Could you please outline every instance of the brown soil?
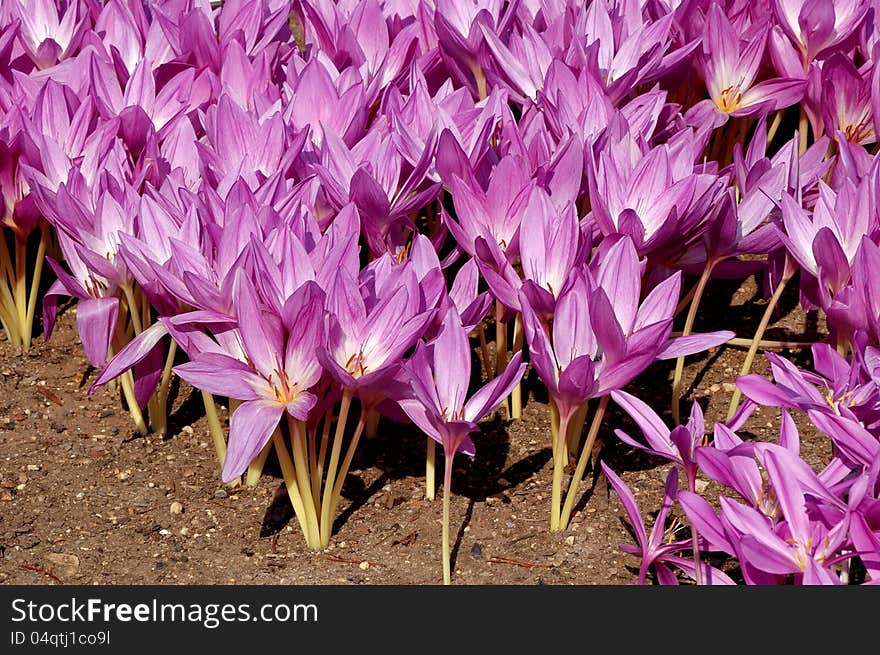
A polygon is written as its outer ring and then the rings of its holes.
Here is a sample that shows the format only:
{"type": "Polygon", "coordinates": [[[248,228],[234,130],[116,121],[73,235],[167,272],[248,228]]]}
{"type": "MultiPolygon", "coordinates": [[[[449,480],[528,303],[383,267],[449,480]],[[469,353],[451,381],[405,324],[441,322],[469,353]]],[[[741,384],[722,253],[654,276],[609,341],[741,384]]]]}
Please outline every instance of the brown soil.
{"type": "MultiPolygon", "coordinates": [[[[424,439],[408,427],[382,421],[378,437],[362,444],[347,481],[334,539],[327,550],[308,552],[271,459],[257,488],[232,488],[222,484],[199,400],[184,384],[177,390],[169,437],[138,437],[114,393],[105,387],[89,398],[86,391],[95,374],[80,354],[73,309],[66,310],[49,345],[40,340],[25,356],[0,343],[0,584],[437,584],[440,580],[440,501],[424,500],[424,439]]],[[[529,373],[523,420],[508,424],[502,411],[485,424],[474,461],[459,455],[453,488],[452,517],[454,584],[633,584],[637,559],[619,552],[618,544],[631,541],[619,500],[588,473],[583,496],[567,532],[548,533],[550,482],[549,413],[535,376],[529,373]]],[[[657,512],[668,464],[633,451],[612,436],[615,426],[640,435],[612,403],[601,433],[606,444],[601,455],[630,485],[645,513],[657,512]]],[[[684,377],[690,396],[703,404],[709,424],[725,412],[734,380],[744,358],[744,349],[726,347],[689,359],[684,377]]],[[[740,336],[749,336],[765,307],[752,278],[743,284],[714,282],[697,321],[698,329],[735,329],[740,336]]],[[[824,326],[798,308],[795,284],[782,301],[782,318],[771,326],[766,338],[817,338],[824,326]]],[[[630,390],[669,416],[669,383],[674,362],[660,362],[640,377],[630,390]]],[[[828,443],[798,417],[803,439],[802,455],[815,467],[828,458],[828,443]]],[[[742,434],[761,439],[775,439],[778,411],[763,408],[755,414],[742,434]]],[[[786,353],[800,366],[809,365],[809,351],[786,353]]],[[[754,370],[763,371],[766,363],[759,358],[754,370]]]]}

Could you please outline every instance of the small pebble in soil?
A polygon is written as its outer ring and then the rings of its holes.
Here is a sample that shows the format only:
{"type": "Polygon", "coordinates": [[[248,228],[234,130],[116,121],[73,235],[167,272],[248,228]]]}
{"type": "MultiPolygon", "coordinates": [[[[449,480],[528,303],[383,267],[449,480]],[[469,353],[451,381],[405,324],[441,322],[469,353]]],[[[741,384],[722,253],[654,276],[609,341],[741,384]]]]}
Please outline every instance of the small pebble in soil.
{"type": "Polygon", "coordinates": [[[183,509],[183,504],[178,501],[173,501],[170,506],[170,513],[174,515],[178,515],[182,513],[183,509]]]}
{"type": "Polygon", "coordinates": [[[61,433],[66,430],[66,426],[61,423],[53,420],[50,424],[50,428],[57,433],[61,433]]]}
{"type": "Polygon", "coordinates": [[[227,498],[228,496],[228,492],[224,489],[220,488],[220,489],[215,490],[214,495],[215,498],[221,498],[219,499],[227,498]]]}
{"type": "Polygon", "coordinates": [[[362,561],[358,564],[360,569],[365,571],[369,569],[370,567],[370,562],[366,561],[362,561]]]}
{"type": "Polygon", "coordinates": [[[470,553],[471,557],[476,560],[483,560],[483,554],[482,547],[480,543],[475,543],[472,547],[470,553]]]}

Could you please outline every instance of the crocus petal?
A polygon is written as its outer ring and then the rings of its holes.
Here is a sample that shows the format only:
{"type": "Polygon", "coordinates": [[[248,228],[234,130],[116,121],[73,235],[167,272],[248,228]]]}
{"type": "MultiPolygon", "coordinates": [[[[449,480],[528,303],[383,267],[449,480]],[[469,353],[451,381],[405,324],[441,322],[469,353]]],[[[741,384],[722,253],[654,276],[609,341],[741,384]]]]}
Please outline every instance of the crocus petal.
{"type": "Polygon", "coordinates": [[[83,348],[87,358],[92,366],[100,367],[105,364],[118,317],[119,303],[118,298],[114,297],[94,299],[85,299],[80,301],[77,306],[77,324],[83,348]]]}
{"type": "Polygon", "coordinates": [[[603,461],[601,464],[602,469],[610,483],[617,493],[620,500],[629,518],[633,530],[640,545],[644,546],[648,543],[648,539],[638,506],[635,498],[628,487],[603,461]]]}
{"type": "Polygon", "coordinates": [[[174,372],[182,379],[196,388],[213,395],[230,397],[240,400],[255,400],[261,396],[254,389],[265,386],[268,394],[268,383],[264,380],[250,371],[247,367],[237,360],[223,355],[207,355],[199,361],[188,362],[174,367],[174,372]]]}
{"type": "Polygon", "coordinates": [[[718,346],[734,338],[736,333],[729,331],[716,331],[673,338],[669,340],[665,346],[658,352],[657,359],[670,359],[695,354],[718,346]]]}
{"type": "Polygon", "coordinates": [[[272,436],[280,421],[284,408],[279,404],[262,400],[251,400],[241,404],[233,413],[230,425],[226,456],[222,472],[223,482],[230,482],[242,474],[272,436]]]}
{"type": "Polygon", "coordinates": [[[464,418],[469,421],[478,421],[500,404],[502,399],[509,395],[521,379],[527,366],[521,362],[522,353],[517,351],[511,359],[506,368],[500,375],[477,391],[464,406],[464,418]]]}
{"type": "Polygon", "coordinates": [[[90,395],[96,389],[117,377],[146,357],[168,332],[167,328],[160,322],[156,322],[130,342],[109,361],[89,390],[90,395]]]}

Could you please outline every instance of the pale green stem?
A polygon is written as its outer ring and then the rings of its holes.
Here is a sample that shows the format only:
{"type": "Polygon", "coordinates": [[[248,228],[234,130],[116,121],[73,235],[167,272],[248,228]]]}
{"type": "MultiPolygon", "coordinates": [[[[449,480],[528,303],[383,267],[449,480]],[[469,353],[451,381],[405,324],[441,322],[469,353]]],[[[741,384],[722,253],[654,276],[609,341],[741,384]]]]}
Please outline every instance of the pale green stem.
{"type": "Polygon", "coordinates": [[[435,500],[436,477],[435,473],[436,455],[436,441],[428,436],[427,440],[426,463],[426,480],[425,495],[428,500],[435,500]]]}
{"type": "Polygon", "coordinates": [[[329,538],[332,527],[331,518],[332,497],[335,484],[338,465],[342,447],[344,432],[353,394],[353,390],[346,388],[343,392],[340,409],[336,425],[330,459],[322,499],[320,529],[322,543],[329,543],[329,538]]]}
{"type": "MultiPolygon", "coordinates": [[[[799,341],[761,340],[757,346],[761,349],[800,349],[809,348],[816,344],[815,342],[799,341]]],[[[754,339],[738,338],[732,338],[724,344],[736,347],[751,347],[754,339]]]]}
{"type": "Polygon", "coordinates": [[[300,491],[302,502],[305,507],[306,522],[309,528],[309,538],[310,544],[317,544],[321,543],[316,502],[311,493],[311,486],[308,473],[308,459],[301,422],[288,415],[288,423],[292,446],[297,481],[297,485],[300,491]]]}
{"type": "Polygon", "coordinates": [[[176,355],[177,347],[177,343],[172,339],[170,343],[159,386],[156,392],[155,415],[151,412],[150,419],[155,433],[164,435],[167,431],[168,409],[168,399],[173,366],[176,355]]]}
{"type": "Polygon", "coordinates": [[[262,475],[265,463],[272,448],[272,441],[268,441],[263,447],[256,457],[248,466],[245,476],[245,485],[250,488],[256,487],[262,475]]]}
{"type": "Polygon", "coordinates": [[[143,326],[141,318],[141,307],[134,295],[134,291],[129,283],[121,286],[125,297],[135,335],[139,335],[143,330],[143,326]]]}
{"type": "MultiPolygon", "coordinates": [[[[703,585],[700,553],[699,548],[699,537],[697,529],[694,523],[691,522],[692,543],[693,555],[695,570],[695,584],[699,586],[703,585]]],[[[687,480],[690,493],[696,493],[695,482],[696,482],[695,478],[687,480]]]]}
{"type": "MultiPolygon", "coordinates": [[[[522,384],[521,379],[514,388],[511,394],[511,418],[516,420],[521,419],[522,413],[522,384]]],[[[514,332],[513,353],[521,352],[523,345],[524,334],[523,333],[523,322],[522,315],[517,313],[514,324],[514,332]]]]}
{"type": "Polygon", "coordinates": [[[573,456],[579,452],[579,444],[581,435],[588,411],[588,402],[585,402],[574,414],[569,425],[566,441],[567,452],[573,456]]]}
{"type": "Polygon", "coordinates": [[[560,531],[568,526],[586,466],[591,457],[594,444],[608,404],[610,396],[604,395],[601,399],[594,415],[584,447],[580,454],[575,472],[569,486],[560,521],[560,531]]]}
{"type": "Polygon", "coordinates": [[[366,424],[366,410],[362,410],[361,414],[341,465],[338,472],[335,484],[333,488],[331,513],[335,512],[336,507],[340,498],[343,485],[358,445],[366,424]]]}
{"type": "Polygon", "coordinates": [[[38,295],[49,237],[48,227],[42,223],[40,227],[41,232],[41,236],[34,266],[34,270],[29,292],[25,326],[23,328],[23,348],[28,349],[31,344],[38,295]]]}
{"type": "Polygon", "coordinates": [[[145,435],[149,432],[140,407],[137,402],[134,391],[134,385],[133,378],[131,371],[127,371],[120,376],[120,382],[129,412],[134,422],[136,428],[141,435],[145,435]]]}
{"type": "Polygon", "coordinates": [[[776,134],[781,123],[784,112],[784,110],[780,108],[775,114],[768,131],[766,142],[768,146],[771,144],[776,134]]]}
{"type": "Polygon", "coordinates": [[[443,579],[444,585],[451,585],[451,566],[450,543],[449,527],[450,519],[450,506],[451,488],[454,453],[445,453],[444,480],[444,489],[442,511],[442,548],[443,570],[443,579]]]}
{"type": "Polygon", "coordinates": [[[201,392],[210,434],[211,434],[218,462],[221,469],[223,468],[226,455],[226,442],[224,432],[220,422],[213,395],[203,390],[201,392]]]}
{"type": "MultiPolygon", "coordinates": [[[[496,348],[495,371],[496,376],[500,375],[506,366],[507,358],[507,325],[502,320],[504,312],[504,308],[500,301],[496,301],[496,348]]],[[[508,417],[510,416],[510,406],[506,397],[503,404],[508,417]]]]}
{"type": "Polygon", "coordinates": [[[15,260],[16,267],[15,290],[15,301],[18,315],[19,325],[22,341],[22,347],[26,338],[25,332],[24,332],[27,320],[27,295],[26,262],[27,246],[26,239],[15,236],[15,260]]]}
{"type": "MultiPolygon", "coordinates": [[[[791,276],[782,277],[765,309],[764,313],[755,334],[740,373],[740,376],[747,375],[750,371],[761,340],[768,326],[773,313],[791,276]]],[[[730,421],[736,413],[741,397],[741,391],[737,386],[733,392],[727,416],[726,421],[730,421]]]]}
{"type": "MultiPolygon", "coordinates": [[[[705,267],[698,281],[681,336],[687,336],[691,333],[700,302],[715,265],[715,260],[707,260],[705,267]]],[[[674,425],[678,425],[680,420],[680,407],[681,389],[684,361],[684,356],[677,357],[672,386],[672,416],[674,425]]]]}
{"type": "Polygon", "coordinates": [[[314,536],[306,518],[306,510],[297,485],[297,481],[292,460],[284,442],[279,425],[272,438],[282,470],[282,473],[288,493],[307,545],[311,549],[316,549],[320,547],[319,543],[314,541],[314,536]]]}
{"type": "Polygon", "coordinates": [[[551,494],[551,507],[550,530],[557,531],[561,529],[560,525],[562,498],[562,483],[566,459],[568,427],[572,414],[567,411],[559,414],[559,421],[554,452],[553,472],[551,494]]]}
{"type": "Polygon", "coordinates": [[[331,408],[325,412],[320,448],[317,460],[315,463],[315,472],[312,479],[313,489],[313,497],[318,498],[320,495],[320,484],[323,478],[324,468],[327,452],[329,445],[329,436],[333,413],[331,408]]]}

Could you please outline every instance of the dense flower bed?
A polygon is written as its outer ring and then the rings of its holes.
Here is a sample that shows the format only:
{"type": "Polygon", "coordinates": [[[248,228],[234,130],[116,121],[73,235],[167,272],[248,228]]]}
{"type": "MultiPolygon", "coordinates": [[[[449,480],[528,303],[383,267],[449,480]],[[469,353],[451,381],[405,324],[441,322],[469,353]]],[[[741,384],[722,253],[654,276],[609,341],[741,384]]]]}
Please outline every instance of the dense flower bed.
{"type": "Polygon", "coordinates": [[[454,456],[479,449],[479,421],[502,405],[514,421],[522,408],[521,378],[530,364],[548,389],[552,415],[553,479],[549,529],[566,530],[599,432],[609,401],[623,407],[643,432],[618,438],[672,462],[661,509],[649,535],[631,493],[615,472],[600,464],[628,511],[639,545],[623,547],[642,558],[639,581],[733,583],[704,555],[726,552],[746,583],[848,583],[853,565],[868,582],[880,581],[880,290],[877,129],[880,112],[880,5],[869,0],[618,0],[570,1],[234,0],[11,0],[0,7],[0,183],[4,242],[0,248],[0,319],[9,342],[28,349],[42,302],[42,333],[50,339],[60,301],[72,297],[85,358],[101,371],[95,385],[115,384],[138,431],[166,431],[170,380],[176,375],[201,391],[224,481],[254,484],[274,448],[306,543],[317,549],[328,545],[343,483],[362,437],[374,431],[379,418],[415,424],[426,436],[426,494],[435,494],[435,444],[442,446],[444,581],[449,583],[449,497],[454,456]],[[769,303],[752,340],[726,422],[707,427],[697,403],[682,424],[679,409],[684,357],[730,341],[733,332],[694,332],[698,306],[712,278],[762,278],[769,303]],[[803,308],[823,311],[831,334],[812,348],[814,370],[806,371],[769,352],[773,381],[750,371],[782,291],[797,282],[803,308]],[[673,426],[625,388],[659,358],[678,360],[671,389],[673,426]],[[833,459],[818,472],[801,460],[793,412],[802,412],[833,443],[833,459]],[[736,434],[757,405],[782,408],[780,438],[774,444],[745,441],[736,434]],[[690,522],[687,539],[668,535],[665,520],[676,503],[690,522]],[[697,494],[697,479],[712,479],[727,490],[714,505],[697,494]],[[232,415],[227,435],[217,417],[214,397],[228,398],[232,415]],[[472,367],[478,362],[483,381],[472,389],[472,367]]]}

